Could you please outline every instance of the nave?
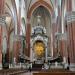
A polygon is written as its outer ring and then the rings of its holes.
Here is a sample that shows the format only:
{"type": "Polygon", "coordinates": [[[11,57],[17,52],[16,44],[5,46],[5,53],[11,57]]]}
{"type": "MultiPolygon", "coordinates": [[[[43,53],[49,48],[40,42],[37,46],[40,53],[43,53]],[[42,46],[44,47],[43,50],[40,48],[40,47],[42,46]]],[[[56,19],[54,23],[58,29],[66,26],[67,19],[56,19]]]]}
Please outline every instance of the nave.
{"type": "Polygon", "coordinates": [[[75,70],[75,0],[0,0],[0,74],[3,75],[18,75],[22,74],[31,75],[45,75],[43,74],[50,75],[48,74],[54,75],[58,74],[59,75],[67,74],[71,75],[74,74],[75,70]],[[28,71],[31,70],[31,72],[28,71]],[[39,73],[34,73],[37,72],[39,73]]]}

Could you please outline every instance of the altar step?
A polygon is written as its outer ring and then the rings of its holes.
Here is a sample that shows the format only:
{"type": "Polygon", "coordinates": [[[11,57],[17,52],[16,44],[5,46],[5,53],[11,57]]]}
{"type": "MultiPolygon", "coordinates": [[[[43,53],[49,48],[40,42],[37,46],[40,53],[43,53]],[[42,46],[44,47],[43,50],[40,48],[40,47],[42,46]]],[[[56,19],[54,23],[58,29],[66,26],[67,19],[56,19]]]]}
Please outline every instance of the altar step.
{"type": "Polygon", "coordinates": [[[44,64],[32,64],[32,70],[36,71],[40,71],[42,69],[42,65],[44,64]]]}

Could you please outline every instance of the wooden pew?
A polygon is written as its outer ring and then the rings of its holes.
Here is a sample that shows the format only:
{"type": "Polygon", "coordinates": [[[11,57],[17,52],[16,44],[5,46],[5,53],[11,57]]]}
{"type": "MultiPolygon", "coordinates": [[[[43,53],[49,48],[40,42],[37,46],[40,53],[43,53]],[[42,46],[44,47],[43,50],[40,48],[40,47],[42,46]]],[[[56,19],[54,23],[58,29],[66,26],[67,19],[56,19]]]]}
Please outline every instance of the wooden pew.
{"type": "Polygon", "coordinates": [[[54,72],[56,73],[50,72],[44,72],[42,73],[33,73],[33,75],[75,75],[75,73],[74,72],[70,73],[72,72],[54,72]]]}
{"type": "Polygon", "coordinates": [[[37,73],[33,73],[33,75],[75,75],[75,72],[72,72],[68,70],[62,69],[52,69],[50,70],[44,70],[40,71],[37,73]]]}

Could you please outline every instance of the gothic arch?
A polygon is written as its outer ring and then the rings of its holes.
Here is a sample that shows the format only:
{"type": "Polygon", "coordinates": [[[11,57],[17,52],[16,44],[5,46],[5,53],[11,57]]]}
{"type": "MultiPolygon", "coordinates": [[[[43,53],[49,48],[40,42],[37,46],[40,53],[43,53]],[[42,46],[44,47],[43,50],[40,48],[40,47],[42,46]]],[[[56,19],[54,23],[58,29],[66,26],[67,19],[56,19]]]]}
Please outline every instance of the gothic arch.
{"type": "Polygon", "coordinates": [[[40,6],[42,6],[46,8],[50,13],[51,15],[53,12],[53,7],[46,2],[42,0],[40,0],[38,1],[32,5],[28,11],[27,18],[29,18],[30,19],[32,14],[34,10],[40,6]]]}
{"type": "Polygon", "coordinates": [[[46,8],[49,12],[51,15],[53,12],[54,11],[52,6],[45,1],[43,0],[39,0],[33,4],[30,8],[27,13],[27,23],[26,36],[26,41],[27,49],[26,47],[27,51],[26,55],[30,56],[29,52],[30,54],[30,38],[31,30],[31,26],[30,21],[32,14],[35,10],[37,8],[40,6],[42,6],[46,8]]]}

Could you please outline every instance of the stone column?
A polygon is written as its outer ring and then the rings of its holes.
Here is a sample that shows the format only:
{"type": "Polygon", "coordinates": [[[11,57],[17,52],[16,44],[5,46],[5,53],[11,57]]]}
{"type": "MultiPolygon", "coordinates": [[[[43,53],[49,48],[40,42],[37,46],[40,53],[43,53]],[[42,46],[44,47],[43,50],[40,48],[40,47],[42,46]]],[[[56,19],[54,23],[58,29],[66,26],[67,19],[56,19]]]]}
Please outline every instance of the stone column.
{"type": "Polygon", "coordinates": [[[72,0],[67,0],[66,5],[67,5],[67,9],[68,13],[70,11],[72,11],[72,0]]]}
{"type": "Polygon", "coordinates": [[[33,51],[31,46],[30,53],[30,62],[33,62],[33,51]]]}
{"type": "Polygon", "coordinates": [[[4,4],[5,0],[0,0],[0,15],[3,15],[4,13],[4,4]]]}
{"type": "Polygon", "coordinates": [[[47,46],[45,49],[45,62],[47,62],[47,53],[48,55],[47,50],[47,46]]]}

